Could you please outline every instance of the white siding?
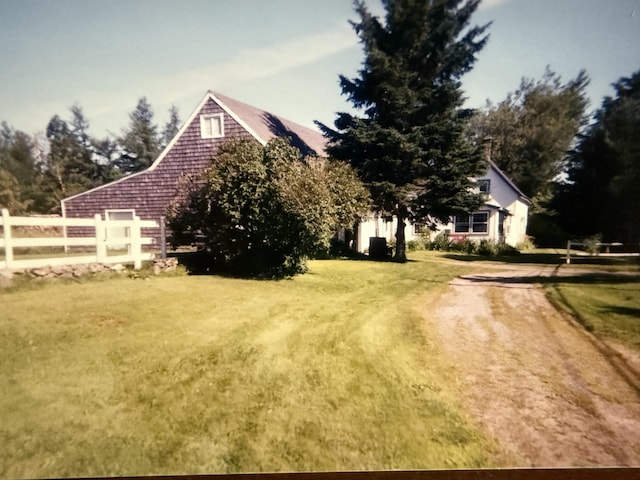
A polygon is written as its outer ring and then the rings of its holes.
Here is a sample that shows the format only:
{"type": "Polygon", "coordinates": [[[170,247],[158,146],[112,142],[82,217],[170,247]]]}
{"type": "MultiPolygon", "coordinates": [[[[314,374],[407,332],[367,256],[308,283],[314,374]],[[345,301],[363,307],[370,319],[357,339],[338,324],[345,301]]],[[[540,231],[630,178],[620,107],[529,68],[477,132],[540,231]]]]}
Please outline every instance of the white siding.
{"type": "MultiPolygon", "coordinates": [[[[431,234],[432,238],[439,233],[446,230],[452,235],[462,235],[477,241],[485,239],[497,242],[501,240],[499,231],[500,215],[500,209],[505,213],[504,228],[504,241],[508,244],[514,246],[523,241],[526,235],[528,212],[528,204],[514,188],[500,173],[490,166],[488,172],[477,178],[490,180],[490,190],[485,203],[477,211],[489,211],[489,217],[488,232],[482,233],[455,234],[453,223],[440,226],[437,231],[431,234]]],[[[366,252],[369,247],[369,237],[386,237],[387,242],[394,241],[397,223],[395,217],[392,222],[387,222],[382,218],[372,215],[369,220],[361,223],[358,234],[358,252],[366,252]]],[[[420,234],[416,234],[413,224],[408,223],[405,229],[406,242],[420,238],[420,234]]]]}

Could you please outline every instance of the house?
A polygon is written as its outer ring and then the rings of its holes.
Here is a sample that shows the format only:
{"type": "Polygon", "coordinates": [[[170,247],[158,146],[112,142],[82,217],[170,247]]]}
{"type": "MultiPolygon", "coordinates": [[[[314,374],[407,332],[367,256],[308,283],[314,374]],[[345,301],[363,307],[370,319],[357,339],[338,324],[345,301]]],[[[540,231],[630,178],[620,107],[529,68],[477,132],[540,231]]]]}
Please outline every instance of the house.
{"type": "MultiPolygon", "coordinates": [[[[478,210],[467,215],[453,217],[449,224],[438,226],[436,232],[430,233],[431,238],[439,233],[446,233],[453,239],[459,240],[470,239],[475,241],[488,240],[498,243],[504,243],[515,246],[525,240],[530,200],[497,166],[490,158],[487,152],[487,162],[488,168],[485,174],[475,179],[480,193],[483,195],[484,202],[478,210]]],[[[369,246],[369,237],[383,237],[390,241],[394,239],[397,223],[395,219],[389,221],[382,217],[374,216],[367,221],[360,224],[357,236],[358,241],[357,250],[363,253],[369,246]]],[[[406,241],[417,240],[424,234],[422,225],[409,223],[405,232],[406,241]]]]}
{"type": "MultiPolygon", "coordinates": [[[[183,174],[198,173],[208,166],[219,145],[230,138],[253,138],[263,145],[275,137],[289,137],[292,143],[305,154],[325,155],[325,140],[321,133],[217,93],[207,92],[197,107],[165,149],[148,169],[62,200],[61,207],[63,217],[87,218],[99,214],[103,219],[124,220],[133,219],[134,214],[144,220],[160,220],[175,194],[178,181],[183,174]]],[[[147,230],[143,235],[159,238],[160,231],[147,230]]],[[[122,232],[112,232],[114,237],[122,236],[122,232]]],[[[74,235],[83,235],[81,231],[74,235]]]]}
{"type": "MultiPolygon", "coordinates": [[[[61,204],[63,217],[87,218],[99,214],[103,219],[126,220],[137,216],[144,220],[160,220],[175,195],[178,182],[183,174],[198,173],[208,166],[219,145],[230,138],[252,138],[264,145],[274,137],[286,137],[305,154],[326,155],[325,148],[326,141],[321,133],[220,94],[208,91],[197,107],[162,153],[148,169],[62,200],[61,204]]],[[[505,175],[488,159],[489,171],[478,180],[479,189],[486,197],[485,204],[477,211],[468,216],[454,218],[452,223],[441,228],[452,236],[463,236],[479,240],[485,238],[514,245],[524,239],[529,201],[505,175]]],[[[391,241],[395,233],[395,224],[373,215],[370,220],[361,223],[356,238],[358,251],[365,251],[369,245],[369,237],[385,237],[391,241]]],[[[407,242],[420,237],[420,225],[408,225],[406,235],[407,242]]],[[[159,239],[159,230],[148,229],[142,235],[159,239]]],[[[115,237],[122,237],[124,232],[110,232],[115,237]]]]}

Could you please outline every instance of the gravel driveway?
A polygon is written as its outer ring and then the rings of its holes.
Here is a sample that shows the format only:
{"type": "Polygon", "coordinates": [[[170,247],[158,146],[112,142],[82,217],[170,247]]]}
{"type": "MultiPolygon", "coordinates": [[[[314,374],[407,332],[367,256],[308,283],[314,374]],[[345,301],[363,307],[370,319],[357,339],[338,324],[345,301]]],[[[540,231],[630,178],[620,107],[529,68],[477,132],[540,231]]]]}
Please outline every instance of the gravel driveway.
{"type": "Polygon", "coordinates": [[[514,267],[457,278],[450,285],[450,291],[442,297],[434,315],[429,315],[429,327],[438,333],[444,349],[455,366],[452,380],[467,411],[499,444],[503,466],[524,467],[593,466],[640,466],[640,380],[611,359],[606,346],[593,337],[567,315],[559,312],[550,304],[541,288],[534,282],[540,277],[563,274],[552,267],[514,267]]]}

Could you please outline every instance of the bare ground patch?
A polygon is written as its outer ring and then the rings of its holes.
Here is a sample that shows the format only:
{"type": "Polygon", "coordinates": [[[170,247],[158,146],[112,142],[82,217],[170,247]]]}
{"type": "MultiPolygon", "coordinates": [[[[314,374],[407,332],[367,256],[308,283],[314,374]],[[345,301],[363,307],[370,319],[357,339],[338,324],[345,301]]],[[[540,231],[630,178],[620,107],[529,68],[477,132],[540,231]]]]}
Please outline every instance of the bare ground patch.
{"type": "Polygon", "coordinates": [[[529,467],[584,466],[640,466],[640,396],[582,329],[551,305],[540,288],[521,279],[551,275],[552,268],[512,268],[507,270],[460,278],[452,282],[450,291],[443,296],[434,316],[428,320],[439,334],[443,348],[455,365],[455,386],[467,410],[498,442],[503,452],[500,462],[507,466],[529,467]]]}

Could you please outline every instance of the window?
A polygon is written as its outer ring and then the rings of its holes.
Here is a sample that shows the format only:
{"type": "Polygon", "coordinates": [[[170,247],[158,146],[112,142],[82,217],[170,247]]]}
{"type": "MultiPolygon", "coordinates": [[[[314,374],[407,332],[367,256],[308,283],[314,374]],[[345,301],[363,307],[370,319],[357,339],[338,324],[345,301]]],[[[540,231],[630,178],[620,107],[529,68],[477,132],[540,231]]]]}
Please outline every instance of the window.
{"type": "Polygon", "coordinates": [[[461,216],[456,216],[454,219],[454,233],[488,233],[488,212],[476,212],[471,215],[461,216]]]}
{"type": "Polygon", "coordinates": [[[206,139],[207,138],[219,138],[224,137],[224,118],[222,113],[218,113],[216,114],[209,114],[200,116],[200,121],[201,137],[206,139]]]}
{"type": "Polygon", "coordinates": [[[421,223],[416,223],[413,225],[414,229],[414,234],[419,234],[426,233],[427,231],[426,225],[421,223]]]}
{"type": "Polygon", "coordinates": [[[488,195],[490,192],[490,180],[488,179],[481,179],[477,181],[478,189],[479,187],[479,192],[484,195],[488,195]]]}
{"type": "Polygon", "coordinates": [[[469,217],[468,215],[466,216],[456,216],[454,220],[454,232],[457,233],[468,233],[470,224],[469,221],[469,217]]]}
{"type": "Polygon", "coordinates": [[[472,215],[472,233],[488,233],[488,212],[479,212],[472,215]]]}
{"type": "MultiPolygon", "coordinates": [[[[107,222],[114,221],[133,220],[135,212],[134,210],[105,210],[105,219],[107,222]]],[[[131,237],[130,227],[120,226],[108,226],[106,234],[108,240],[131,237]]],[[[127,244],[119,244],[109,243],[108,246],[111,249],[119,249],[126,248],[127,244]]]]}

